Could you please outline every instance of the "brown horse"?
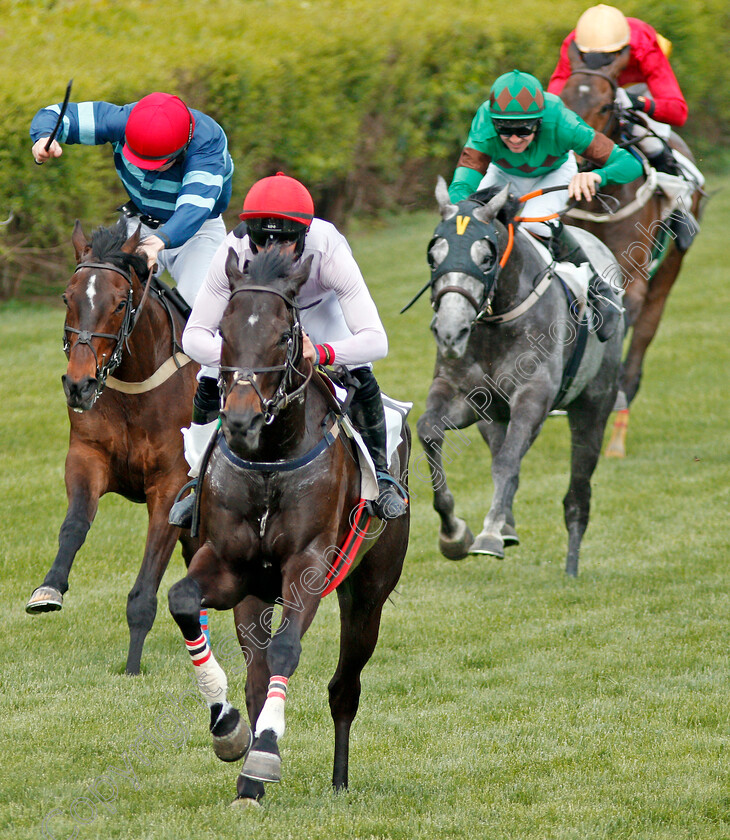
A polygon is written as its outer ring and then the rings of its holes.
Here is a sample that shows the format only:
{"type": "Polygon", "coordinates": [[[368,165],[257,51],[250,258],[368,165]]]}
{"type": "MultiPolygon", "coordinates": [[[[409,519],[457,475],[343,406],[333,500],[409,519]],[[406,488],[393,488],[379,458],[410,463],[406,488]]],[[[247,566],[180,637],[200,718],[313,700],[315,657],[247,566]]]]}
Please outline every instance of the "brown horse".
{"type": "MultiPolygon", "coordinates": [[[[630,344],[622,366],[621,387],[626,404],[618,415],[606,456],[625,457],[625,440],[628,423],[628,407],[638,391],[645,353],[656,332],[670,291],[678,275],[684,255],[675,245],[668,224],[662,221],[663,195],[646,185],[650,172],[641,179],[625,185],[601,187],[601,192],[616,198],[616,209],[611,215],[597,211],[596,201],[581,204],[567,213],[570,223],[584,227],[603,241],[615,255],[622,269],[624,280],[624,300],[628,323],[632,328],[630,344]]],[[[567,106],[576,112],[590,125],[616,142],[628,145],[622,135],[621,110],[615,103],[618,77],[628,62],[628,53],[622,53],[610,64],[599,70],[591,70],[584,64],[579,51],[573,45],[569,53],[572,73],[560,95],[567,106]]],[[[691,152],[679,136],[672,133],[670,145],[692,161],[691,152]]],[[[698,219],[703,191],[697,188],[693,196],[691,210],[698,219]]]]}
{"type": "MultiPolygon", "coordinates": [[[[126,671],[131,674],[139,673],[143,643],[155,619],[158,588],[180,532],[166,521],[177,491],[188,479],[180,429],[190,423],[197,368],[179,350],[178,340],[184,326],[183,316],[169,306],[153,280],[143,285],[147,273],[146,258],[136,253],[140,230],[128,239],[124,224],[95,230],[90,244],[77,221],[72,238],[78,265],[63,296],[67,311],[63,337],[69,364],[62,380],[69,411],[70,442],[64,471],[69,508],[59,533],[59,550],[42,586],[35,590],[25,608],[31,615],[61,609],[72,564],[97,513],[99,498],[109,491],[147,505],[149,520],[146,546],[140,571],[128,598],[127,611],[130,639],[126,671]]],[[[195,548],[188,537],[182,537],[184,557],[189,560],[195,548]]]]}
{"type": "MultiPolygon", "coordinates": [[[[227,388],[220,435],[200,478],[200,548],[192,559],[186,576],[169,590],[170,609],[183,634],[194,665],[200,691],[210,706],[214,750],[221,759],[233,762],[248,752],[237,786],[237,801],[248,805],[264,796],[264,782],[281,780],[278,740],[283,733],[286,687],[299,661],[302,637],[313,620],[322,596],[333,588],[339,569],[348,574],[337,588],[341,620],[339,664],[329,685],[329,702],[335,729],[333,784],[337,790],[348,785],[349,731],[359,705],[360,673],[375,649],[383,606],[400,577],[409,536],[409,514],[386,523],[361,517],[360,474],[350,441],[344,433],[337,403],[302,354],[302,333],[295,296],[308,275],[310,259],[298,268],[276,251],[261,252],[250,261],[241,275],[234,250],[230,249],[226,266],[232,294],[219,329],[222,337],[221,374],[227,388]],[[221,610],[233,609],[238,637],[247,665],[246,704],[254,735],[226,699],[227,678],[201,634],[197,615],[201,606],[221,610]],[[281,618],[272,636],[272,616],[275,604],[281,606],[281,618]]],[[[407,425],[394,457],[390,472],[399,476],[407,466],[410,438],[407,425]]]]}

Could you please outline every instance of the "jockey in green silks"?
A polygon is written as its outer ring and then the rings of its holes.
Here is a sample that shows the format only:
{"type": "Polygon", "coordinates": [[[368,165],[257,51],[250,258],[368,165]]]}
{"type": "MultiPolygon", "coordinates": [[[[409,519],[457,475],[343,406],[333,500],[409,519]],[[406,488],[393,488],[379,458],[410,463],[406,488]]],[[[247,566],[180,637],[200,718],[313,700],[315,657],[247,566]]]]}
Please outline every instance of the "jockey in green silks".
{"type": "MultiPolygon", "coordinates": [[[[635,157],[586,123],[575,113],[567,108],[557,96],[544,92],[538,79],[527,73],[514,70],[499,77],[492,86],[489,99],[477,109],[469,135],[458,162],[449,191],[450,200],[456,202],[485,187],[508,185],[517,196],[552,186],[568,185],[568,189],[538,196],[525,202],[521,214],[528,218],[541,218],[564,210],[570,198],[591,200],[600,185],[629,183],[642,175],[642,166],[635,157]],[[590,172],[578,172],[575,152],[598,167],[590,172]]],[[[524,222],[522,227],[550,244],[556,259],[568,258],[577,264],[588,260],[563,224],[544,222],[524,222]]],[[[598,336],[614,331],[621,305],[615,292],[604,279],[596,275],[591,284],[592,301],[604,321],[598,336]]]]}

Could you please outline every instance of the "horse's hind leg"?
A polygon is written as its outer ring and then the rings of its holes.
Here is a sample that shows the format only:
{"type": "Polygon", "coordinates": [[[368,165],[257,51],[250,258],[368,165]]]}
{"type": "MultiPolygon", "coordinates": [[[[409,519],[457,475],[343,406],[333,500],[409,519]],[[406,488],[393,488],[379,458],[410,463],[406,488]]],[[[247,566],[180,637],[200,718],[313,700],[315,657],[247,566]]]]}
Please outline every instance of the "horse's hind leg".
{"type": "MultiPolygon", "coordinates": [[[[393,546],[393,540],[385,541],[389,534],[385,534],[363,563],[337,590],[340,609],[340,653],[337,668],[329,684],[329,702],[335,730],[335,746],[332,785],[337,791],[348,787],[349,739],[351,726],[358,710],[361,687],[360,674],[373,653],[377,642],[383,605],[397,582],[401,567],[394,559],[406,553],[393,546]],[[378,571],[373,567],[377,559],[382,563],[378,571]],[[383,572],[383,563],[387,564],[383,572]]],[[[395,523],[389,523],[390,529],[395,523]]]]}
{"type": "Polygon", "coordinates": [[[629,403],[634,399],[640,384],[644,356],[657,331],[670,291],[678,275],[683,255],[673,248],[651,281],[642,307],[633,327],[630,345],[622,368],[621,385],[629,403]]]}
{"type": "Polygon", "coordinates": [[[82,449],[72,444],[66,460],[66,472],[65,479],[68,502],[68,509],[59,533],[59,547],[56,557],[41,586],[33,592],[26,606],[29,615],[62,609],[63,595],[68,591],[68,579],[75,556],[83,544],[98,509],[99,498],[106,490],[106,465],[100,461],[97,453],[90,449],[82,449]]]}
{"type": "Polygon", "coordinates": [[[587,394],[581,396],[568,407],[567,411],[571,434],[571,476],[568,491],[563,501],[565,521],[569,536],[565,571],[569,575],[577,577],[580,545],[588,524],[590,510],[591,488],[591,478],[599,458],[605,428],[615,397],[616,387],[595,389],[596,395],[593,399],[587,394]]]}
{"type": "Polygon", "coordinates": [[[149,517],[147,537],[143,559],[137,578],[128,596],[127,605],[127,619],[130,635],[130,641],[125,673],[134,675],[139,674],[142,650],[145,640],[154,622],[157,609],[157,592],[178,537],[178,529],[169,525],[167,520],[170,504],[163,504],[158,495],[149,495],[147,500],[149,517]]]}

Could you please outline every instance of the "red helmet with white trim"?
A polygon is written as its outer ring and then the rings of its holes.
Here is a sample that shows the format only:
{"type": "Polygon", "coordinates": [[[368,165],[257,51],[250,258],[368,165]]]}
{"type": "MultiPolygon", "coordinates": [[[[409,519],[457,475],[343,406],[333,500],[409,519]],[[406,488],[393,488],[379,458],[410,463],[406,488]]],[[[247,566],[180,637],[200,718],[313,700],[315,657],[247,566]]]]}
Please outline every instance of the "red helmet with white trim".
{"type": "Polygon", "coordinates": [[[133,165],[146,170],[156,170],[180,156],[185,152],[193,136],[195,125],[194,117],[186,105],[179,97],[164,93],[157,92],[148,95],[135,104],[129,116],[125,130],[125,144],[123,148],[123,156],[133,165]]]}

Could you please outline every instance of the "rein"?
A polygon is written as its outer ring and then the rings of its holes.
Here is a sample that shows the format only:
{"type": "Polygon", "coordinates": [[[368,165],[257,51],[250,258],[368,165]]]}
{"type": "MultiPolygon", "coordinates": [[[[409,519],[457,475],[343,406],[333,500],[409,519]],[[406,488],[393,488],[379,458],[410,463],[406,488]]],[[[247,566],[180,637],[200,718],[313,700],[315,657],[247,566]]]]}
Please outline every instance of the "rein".
{"type": "Polygon", "coordinates": [[[231,294],[231,298],[241,292],[254,292],[274,294],[279,297],[294,314],[294,318],[292,335],[287,342],[287,352],[284,364],[257,368],[242,368],[234,366],[220,366],[219,388],[224,402],[234,388],[240,385],[247,385],[253,388],[261,404],[263,411],[265,424],[270,425],[278,414],[294,401],[301,400],[305,389],[311,380],[314,368],[310,364],[309,371],[305,374],[298,370],[295,363],[301,357],[302,347],[302,330],[299,314],[300,306],[294,301],[281,292],[268,286],[252,285],[243,285],[236,288],[231,294]],[[269,399],[265,398],[260,389],[257,380],[258,375],[283,371],[283,375],[273,396],[269,399]],[[302,383],[292,391],[287,390],[291,373],[303,378],[302,383]],[[233,382],[226,392],[222,374],[233,373],[233,382]]]}

